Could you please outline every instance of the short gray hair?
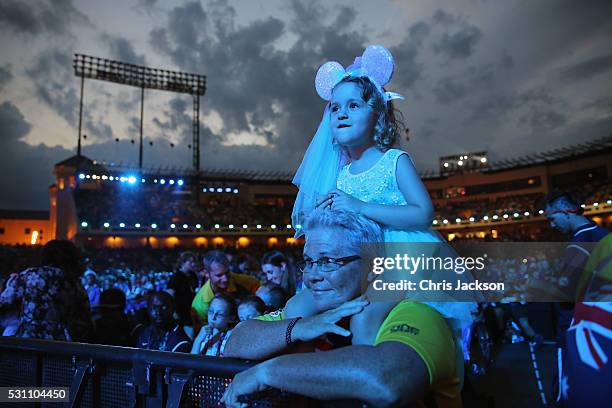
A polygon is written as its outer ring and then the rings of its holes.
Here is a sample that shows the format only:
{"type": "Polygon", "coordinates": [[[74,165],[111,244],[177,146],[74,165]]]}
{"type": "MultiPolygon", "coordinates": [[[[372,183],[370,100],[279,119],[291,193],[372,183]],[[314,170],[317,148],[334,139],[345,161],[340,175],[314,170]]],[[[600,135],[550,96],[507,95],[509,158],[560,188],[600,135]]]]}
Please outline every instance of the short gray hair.
{"type": "Polygon", "coordinates": [[[319,208],[312,211],[305,221],[304,229],[307,236],[312,229],[319,228],[328,228],[333,229],[340,228],[347,231],[347,242],[355,248],[361,248],[365,244],[375,244],[383,242],[383,235],[382,230],[379,224],[372,220],[354,212],[343,210],[332,210],[319,208]]]}

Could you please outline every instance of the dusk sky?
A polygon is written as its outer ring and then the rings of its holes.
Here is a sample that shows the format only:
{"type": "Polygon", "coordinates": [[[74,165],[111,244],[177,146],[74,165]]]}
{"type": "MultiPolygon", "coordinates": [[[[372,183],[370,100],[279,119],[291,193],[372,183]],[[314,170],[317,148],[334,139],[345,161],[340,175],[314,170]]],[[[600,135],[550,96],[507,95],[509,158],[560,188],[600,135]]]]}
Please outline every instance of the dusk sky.
{"type": "MultiPolygon", "coordinates": [[[[311,0],[159,1],[154,0],[106,1],[45,1],[1,0],[0,9],[0,209],[48,209],[48,186],[53,183],[52,165],[76,153],[80,80],[73,73],[72,58],[75,52],[160,68],[207,75],[207,93],[201,100],[201,168],[295,171],[319,122],[325,102],[318,97],[313,86],[316,69],[330,59],[348,66],[370,43],[388,46],[396,60],[395,74],[387,89],[404,95],[407,100],[397,103],[410,130],[410,140],[400,145],[411,154],[419,170],[437,169],[439,156],[486,150],[493,161],[588,141],[612,134],[612,1],[518,0],[315,1],[311,0]]],[[[83,154],[93,159],[137,164],[138,140],[140,89],[92,80],[85,81],[83,154]]],[[[149,90],[145,91],[145,141],[144,166],[191,166],[192,100],[188,95],[149,90]]]]}

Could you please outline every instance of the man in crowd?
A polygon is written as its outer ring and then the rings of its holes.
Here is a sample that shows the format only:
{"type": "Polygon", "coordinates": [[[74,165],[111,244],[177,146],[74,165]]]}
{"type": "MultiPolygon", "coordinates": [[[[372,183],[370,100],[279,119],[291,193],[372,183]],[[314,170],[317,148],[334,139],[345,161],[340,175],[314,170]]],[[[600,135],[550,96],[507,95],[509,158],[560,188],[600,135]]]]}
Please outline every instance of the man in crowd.
{"type": "Polygon", "coordinates": [[[194,332],[197,333],[201,326],[208,323],[208,309],[211,301],[216,294],[225,293],[231,296],[237,301],[255,293],[259,287],[260,283],[256,278],[246,275],[229,272],[230,262],[223,252],[217,251],[209,251],[204,257],[203,264],[207,281],[198,292],[195,296],[191,305],[194,328],[194,332]]]}
{"type": "Polygon", "coordinates": [[[192,252],[186,251],[181,253],[177,261],[174,272],[168,283],[168,289],[171,289],[176,300],[176,312],[178,316],[180,325],[191,326],[191,303],[195,295],[195,287],[197,283],[197,271],[198,263],[197,256],[192,252]]]}
{"type": "Polygon", "coordinates": [[[87,269],[84,274],[85,280],[85,284],[84,286],[88,296],[90,304],[90,307],[94,307],[99,304],[100,301],[101,289],[97,283],[97,277],[95,272],[91,269],[87,269]]]}
{"type": "Polygon", "coordinates": [[[357,318],[369,302],[361,296],[372,276],[370,269],[373,253],[362,244],[382,241],[382,234],[378,224],[357,214],[343,210],[314,210],[305,223],[306,241],[302,268],[306,285],[312,294],[316,311],[313,316],[288,318],[291,299],[285,310],[244,322],[235,328],[225,348],[225,356],[253,359],[264,359],[277,356],[236,375],[223,397],[226,406],[239,406],[238,397],[271,387],[321,400],[353,399],[361,401],[373,406],[418,405],[427,396],[439,407],[461,407],[460,392],[461,357],[448,324],[439,313],[425,304],[407,301],[400,302],[392,309],[382,323],[362,322],[366,327],[361,328],[356,324],[357,318]],[[377,325],[375,340],[364,343],[363,335],[372,329],[371,324],[377,325]],[[306,351],[327,350],[324,354],[306,351]],[[298,349],[300,354],[289,354],[298,349]]]}
{"type": "Polygon", "coordinates": [[[174,307],[174,300],[170,294],[166,292],[156,292],[149,295],[148,312],[151,324],[145,328],[139,336],[136,347],[146,349],[153,350],[190,353],[191,345],[189,338],[185,332],[182,325],[173,319],[174,307]]]}
{"type": "Polygon", "coordinates": [[[598,271],[596,267],[608,260],[611,253],[609,239],[604,240],[609,232],[584,216],[582,207],[577,199],[568,192],[554,191],[547,195],[545,212],[552,227],[567,235],[571,235],[570,242],[565,253],[563,274],[568,277],[568,288],[572,297],[577,303],[560,303],[557,327],[559,362],[558,372],[562,373],[558,383],[557,403],[569,407],[580,406],[583,402],[590,401],[593,406],[603,406],[609,402],[610,394],[604,384],[609,378],[610,364],[606,364],[609,354],[612,349],[612,340],[609,334],[612,323],[612,308],[610,302],[582,302],[591,283],[598,271]],[[598,242],[603,241],[591,258],[591,247],[581,244],[598,242]],[[597,330],[603,326],[605,330],[597,330]]]}

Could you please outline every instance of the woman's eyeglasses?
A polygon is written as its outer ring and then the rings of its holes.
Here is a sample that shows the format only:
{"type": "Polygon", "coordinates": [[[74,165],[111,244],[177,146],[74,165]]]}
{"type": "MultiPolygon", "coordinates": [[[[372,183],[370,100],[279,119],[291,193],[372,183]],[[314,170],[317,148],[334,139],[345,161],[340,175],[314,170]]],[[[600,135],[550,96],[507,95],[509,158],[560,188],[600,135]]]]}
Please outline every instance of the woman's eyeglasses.
{"type": "Polygon", "coordinates": [[[332,272],[356,260],[361,259],[359,255],[350,256],[341,258],[335,258],[323,257],[317,260],[306,258],[300,262],[297,263],[298,268],[305,273],[309,271],[316,265],[324,272],[332,272]]]}

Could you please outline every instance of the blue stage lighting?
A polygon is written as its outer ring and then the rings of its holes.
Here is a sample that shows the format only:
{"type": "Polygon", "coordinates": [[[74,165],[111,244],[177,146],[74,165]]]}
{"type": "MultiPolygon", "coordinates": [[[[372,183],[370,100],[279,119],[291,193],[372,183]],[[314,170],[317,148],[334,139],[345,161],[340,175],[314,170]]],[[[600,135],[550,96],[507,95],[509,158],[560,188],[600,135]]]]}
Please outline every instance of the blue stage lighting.
{"type": "Polygon", "coordinates": [[[81,223],[81,227],[86,228],[88,225],[89,224],[85,221],[84,221],[82,222],[81,223]]]}
{"type": "Polygon", "coordinates": [[[172,185],[176,182],[172,179],[170,181],[169,179],[169,184],[172,185]]]}
{"type": "Polygon", "coordinates": [[[202,192],[207,192],[207,188],[204,187],[202,190],[202,192]]]}
{"type": "Polygon", "coordinates": [[[127,177],[127,180],[129,184],[134,184],[136,182],[136,178],[134,176],[131,176],[127,177]]]}
{"type": "Polygon", "coordinates": [[[229,192],[228,193],[232,191],[232,189],[228,187],[228,188],[225,189],[225,192],[229,192]]]}
{"type": "Polygon", "coordinates": [[[103,224],[104,228],[108,228],[110,227],[110,223],[108,222],[106,222],[103,224]]]}
{"type": "Polygon", "coordinates": [[[152,225],[151,223],[151,228],[156,229],[157,228],[157,224],[153,223],[152,225]]]}
{"type": "Polygon", "coordinates": [[[160,184],[165,184],[166,183],[165,179],[161,179],[160,182],[160,184]]]}
{"type": "Polygon", "coordinates": [[[176,226],[173,222],[170,226],[172,229],[176,228],[176,226]]]}
{"type": "Polygon", "coordinates": [[[220,192],[218,193],[223,192],[223,189],[221,188],[217,188],[217,192],[220,192]]]}
{"type": "Polygon", "coordinates": [[[140,228],[141,226],[141,224],[140,223],[136,223],[135,226],[136,228],[140,228]]]}
{"type": "Polygon", "coordinates": [[[125,223],[122,222],[118,225],[122,228],[126,227],[125,226],[125,223]]]}
{"type": "Polygon", "coordinates": [[[183,224],[183,228],[186,229],[188,228],[188,225],[187,224],[183,224]]]}
{"type": "Polygon", "coordinates": [[[109,179],[110,181],[114,181],[114,177],[112,176],[110,176],[109,179]]]}
{"type": "Polygon", "coordinates": [[[79,179],[81,179],[81,180],[85,179],[85,174],[81,174],[83,173],[79,174],[79,179]]]}
{"type": "Polygon", "coordinates": [[[143,177],[141,180],[142,183],[145,183],[145,179],[143,177]]]}
{"type": "Polygon", "coordinates": [[[158,183],[158,180],[156,179],[154,179],[154,183],[158,183]]]}
{"type": "Polygon", "coordinates": [[[177,183],[179,186],[183,186],[184,182],[182,179],[179,179],[177,182],[177,183]]]}
{"type": "Polygon", "coordinates": [[[233,193],[238,194],[239,191],[236,187],[233,191],[233,193]]]}

